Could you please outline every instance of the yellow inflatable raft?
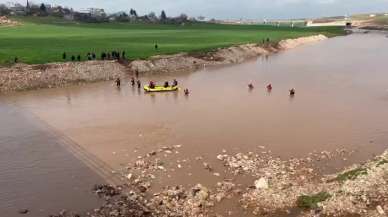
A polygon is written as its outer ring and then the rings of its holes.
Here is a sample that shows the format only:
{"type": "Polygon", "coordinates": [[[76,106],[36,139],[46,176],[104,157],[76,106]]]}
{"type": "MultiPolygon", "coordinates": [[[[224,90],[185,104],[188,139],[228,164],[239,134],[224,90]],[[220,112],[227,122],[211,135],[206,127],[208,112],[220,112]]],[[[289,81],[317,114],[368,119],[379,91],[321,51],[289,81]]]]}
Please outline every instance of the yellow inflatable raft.
{"type": "Polygon", "coordinates": [[[176,86],[171,86],[167,87],[161,86],[155,86],[155,88],[151,88],[147,85],[143,87],[146,92],[161,92],[172,91],[176,91],[180,89],[176,86]]]}

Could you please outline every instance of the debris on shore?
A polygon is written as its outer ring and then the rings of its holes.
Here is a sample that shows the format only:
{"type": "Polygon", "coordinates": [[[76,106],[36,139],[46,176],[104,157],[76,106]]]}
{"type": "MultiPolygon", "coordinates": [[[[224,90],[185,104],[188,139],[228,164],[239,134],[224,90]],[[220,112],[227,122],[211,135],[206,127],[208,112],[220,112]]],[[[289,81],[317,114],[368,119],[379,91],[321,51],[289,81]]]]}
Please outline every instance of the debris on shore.
{"type": "Polygon", "coordinates": [[[302,210],[300,216],[310,216],[318,214],[322,216],[380,216],[388,210],[388,151],[379,157],[367,163],[353,167],[340,173],[329,176],[325,176],[315,173],[306,159],[293,159],[284,161],[270,157],[266,159],[260,158],[256,156],[238,154],[234,156],[229,156],[223,159],[227,167],[236,173],[248,173],[258,178],[253,187],[248,189],[243,195],[241,199],[242,206],[247,209],[253,209],[253,214],[265,216],[270,216],[280,210],[287,214],[292,209],[299,206],[302,210]],[[307,206],[303,205],[303,199],[312,204],[307,206]]]}
{"type": "MultiPolygon", "coordinates": [[[[339,149],[333,152],[321,152],[311,153],[307,158],[295,158],[284,160],[272,156],[269,152],[256,154],[252,152],[245,154],[240,153],[230,154],[223,153],[215,157],[224,167],[228,173],[228,177],[218,182],[213,186],[205,186],[199,183],[190,187],[178,186],[167,186],[158,192],[153,192],[149,189],[156,177],[152,173],[156,171],[169,171],[166,165],[162,166],[157,156],[169,152],[173,153],[177,147],[162,147],[158,151],[153,151],[135,161],[132,167],[125,168],[132,173],[124,175],[127,184],[122,186],[96,185],[93,191],[105,200],[104,205],[85,215],[89,217],[118,216],[118,217],[131,216],[138,217],[142,216],[159,217],[193,217],[222,216],[214,212],[214,207],[227,198],[239,199],[239,206],[257,216],[287,216],[291,213],[295,216],[305,217],[316,216],[326,217],[330,216],[341,217],[356,216],[375,217],[386,216],[388,211],[388,151],[370,161],[360,165],[355,165],[341,172],[331,175],[322,175],[314,169],[313,162],[325,159],[329,160],[337,157],[341,157],[352,152],[339,149]],[[243,186],[236,178],[243,175],[250,176],[255,180],[250,186],[243,186]],[[141,172],[136,174],[136,169],[141,172]]],[[[204,160],[201,156],[200,160],[204,160]]]]}

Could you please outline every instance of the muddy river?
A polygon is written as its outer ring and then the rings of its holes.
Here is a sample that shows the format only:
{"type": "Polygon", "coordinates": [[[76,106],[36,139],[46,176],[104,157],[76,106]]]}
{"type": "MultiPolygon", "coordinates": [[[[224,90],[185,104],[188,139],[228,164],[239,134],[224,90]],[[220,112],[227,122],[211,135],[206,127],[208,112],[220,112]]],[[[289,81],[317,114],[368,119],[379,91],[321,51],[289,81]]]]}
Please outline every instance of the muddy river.
{"type": "Polygon", "coordinates": [[[201,156],[218,170],[216,155],[224,151],[229,153],[262,151],[262,146],[280,158],[301,157],[315,151],[332,151],[339,148],[355,151],[348,159],[338,159],[324,165],[324,171],[332,172],[356,162],[360,162],[380,153],[388,147],[388,38],[378,32],[340,37],[315,44],[301,47],[267,57],[261,57],[243,64],[219,68],[205,68],[195,73],[160,75],[154,75],[140,78],[144,83],[150,80],[162,82],[176,78],[182,87],[189,88],[192,94],[184,96],[183,92],[146,94],[129,85],[127,80],[119,90],[110,82],[105,82],[65,88],[41,90],[2,95],[0,107],[0,193],[0,210],[15,214],[18,208],[31,207],[35,210],[59,210],[70,206],[84,210],[93,205],[94,195],[85,194],[94,183],[112,178],[110,174],[135,161],[137,157],[164,146],[177,145],[182,146],[173,158],[169,157],[166,163],[185,162],[182,168],[162,174],[155,187],[174,184],[193,184],[200,183],[211,185],[223,178],[209,174],[195,158],[201,156]],[[296,88],[296,96],[290,97],[287,91],[292,88],[296,88]],[[273,90],[268,93],[265,87],[271,82],[273,90]],[[249,91],[247,83],[253,83],[255,88],[249,91]]]}

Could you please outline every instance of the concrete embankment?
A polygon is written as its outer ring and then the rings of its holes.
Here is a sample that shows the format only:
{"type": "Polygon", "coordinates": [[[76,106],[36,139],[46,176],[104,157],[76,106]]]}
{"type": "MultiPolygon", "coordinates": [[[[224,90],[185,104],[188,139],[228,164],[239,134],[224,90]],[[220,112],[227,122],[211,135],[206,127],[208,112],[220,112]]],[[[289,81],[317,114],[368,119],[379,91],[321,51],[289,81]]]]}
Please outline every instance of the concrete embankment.
{"type": "Polygon", "coordinates": [[[0,92],[5,92],[44,88],[59,87],[72,84],[109,80],[136,72],[140,74],[151,73],[159,73],[189,71],[194,71],[206,66],[211,66],[233,64],[240,63],[246,60],[262,55],[266,55],[299,46],[327,39],[325,35],[317,35],[315,36],[305,37],[280,41],[277,45],[260,46],[256,44],[248,44],[219,49],[214,51],[202,54],[191,54],[183,53],[175,55],[161,56],[156,56],[146,60],[136,60],[131,62],[127,65],[121,64],[115,61],[95,61],[63,63],[55,63],[36,65],[17,64],[10,67],[0,67],[0,92]]]}

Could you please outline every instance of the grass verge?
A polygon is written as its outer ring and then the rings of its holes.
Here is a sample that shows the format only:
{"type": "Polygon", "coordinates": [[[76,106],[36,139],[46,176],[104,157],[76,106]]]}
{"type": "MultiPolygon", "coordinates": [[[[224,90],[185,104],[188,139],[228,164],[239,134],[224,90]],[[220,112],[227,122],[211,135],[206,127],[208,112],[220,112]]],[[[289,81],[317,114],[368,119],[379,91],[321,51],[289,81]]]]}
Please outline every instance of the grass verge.
{"type": "Polygon", "coordinates": [[[331,196],[329,193],[325,192],[321,192],[313,195],[303,195],[298,197],[297,201],[297,205],[299,208],[308,209],[314,209],[318,207],[318,203],[322,202],[330,198],[331,196]]]}

